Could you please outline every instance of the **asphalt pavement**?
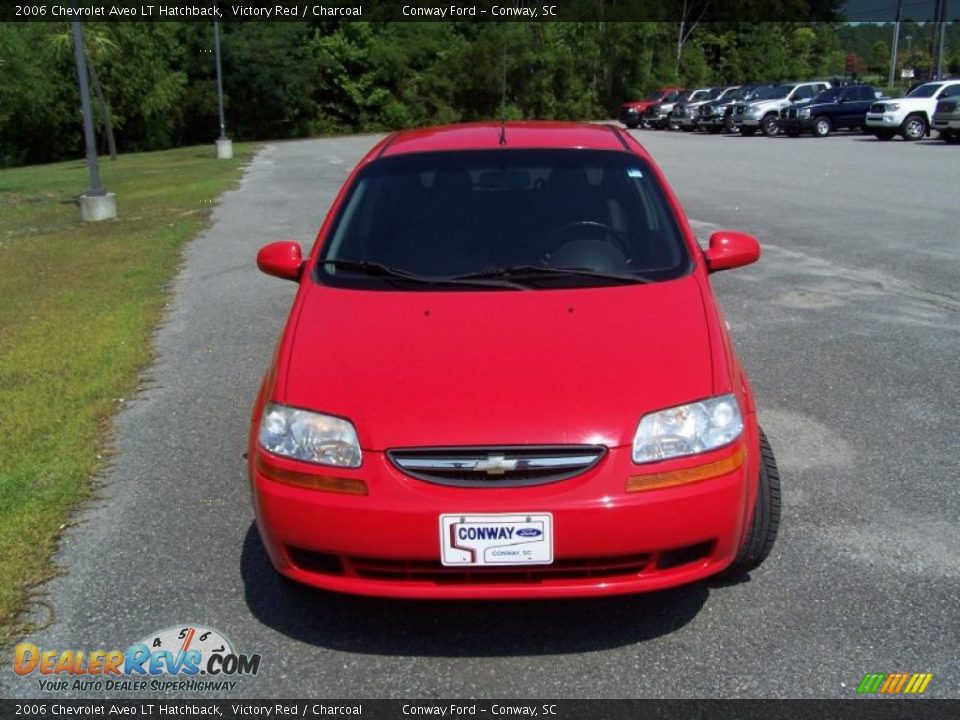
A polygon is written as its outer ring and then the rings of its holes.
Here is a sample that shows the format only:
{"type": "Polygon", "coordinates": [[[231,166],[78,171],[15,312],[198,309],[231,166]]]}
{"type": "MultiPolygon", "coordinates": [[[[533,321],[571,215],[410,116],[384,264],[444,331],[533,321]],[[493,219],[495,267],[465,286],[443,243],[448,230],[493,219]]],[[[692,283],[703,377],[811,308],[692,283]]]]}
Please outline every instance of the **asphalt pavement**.
{"type": "MultiPolygon", "coordinates": [[[[780,462],[784,492],[783,527],[772,557],[745,582],[728,586],[711,582],[651,595],[584,601],[485,603],[392,602],[293,589],[274,576],[254,528],[243,455],[252,401],[293,297],[294,285],[256,272],[256,248],[272,239],[293,238],[308,246],[349,170],[379,135],[267,144],[237,188],[222,195],[210,230],[191,244],[156,343],[158,359],[116,420],[117,454],[95,500],[78,511],[55,559],[64,572],[38,590],[28,618],[45,626],[24,638],[46,649],[122,648],[165,627],[198,624],[221,630],[240,652],[262,654],[260,674],[241,679],[231,696],[360,698],[505,697],[851,697],[865,672],[933,672],[926,696],[960,697],[958,590],[960,586],[960,214],[960,147],[933,142],[880,142],[864,136],[789,139],[636,131],[669,178],[703,242],[719,226],[753,233],[764,246],[758,265],[715,275],[715,286],[758,398],[760,417],[780,462]]],[[[18,679],[6,660],[0,674],[0,697],[40,697],[36,675],[18,679]]],[[[45,697],[138,696],[134,693],[67,691],[45,697]]]]}

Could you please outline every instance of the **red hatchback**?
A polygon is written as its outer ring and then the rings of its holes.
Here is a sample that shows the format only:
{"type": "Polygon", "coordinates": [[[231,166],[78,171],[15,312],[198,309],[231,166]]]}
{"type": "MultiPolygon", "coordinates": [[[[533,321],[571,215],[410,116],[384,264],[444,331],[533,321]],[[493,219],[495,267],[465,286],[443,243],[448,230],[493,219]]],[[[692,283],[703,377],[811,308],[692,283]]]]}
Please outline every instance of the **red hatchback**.
{"type": "Polygon", "coordinates": [[[660,589],[757,566],[771,550],[779,523],[779,480],[771,451],[757,423],[754,399],[711,290],[708,273],[754,262],[761,251],[753,237],[718,231],[703,252],[660,170],[634,138],[612,126],[553,123],[468,124],[395,133],[376,146],[357,166],[334,202],[307,259],[293,241],[268,244],[257,256],[261,271],[299,282],[294,305],[254,406],[249,442],[249,469],[259,530],[274,566],[287,578],[335,591],[408,598],[513,598],[607,595],[660,589]]]}

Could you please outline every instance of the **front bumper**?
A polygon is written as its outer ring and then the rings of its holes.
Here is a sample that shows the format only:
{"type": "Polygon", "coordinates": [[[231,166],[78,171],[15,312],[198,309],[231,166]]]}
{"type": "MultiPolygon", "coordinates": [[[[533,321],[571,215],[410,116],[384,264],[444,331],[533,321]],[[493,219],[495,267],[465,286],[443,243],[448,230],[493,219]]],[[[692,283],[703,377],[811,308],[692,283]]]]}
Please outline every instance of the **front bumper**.
{"type": "Polygon", "coordinates": [[[736,127],[759,127],[761,119],[759,116],[755,117],[744,114],[742,115],[733,115],[733,125],[736,127]]]}
{"type": "Polygon", "coordinates": [[[640,112],[633,108],[621,108],[619,119],[620,123],[632,127],[636,127],[641,121],[642,117],[640,112]]]}
{"type": "Polygon", "coordinates": [[[803,132],[812,132],[815,123],[813,117],[803,118],[788,118],[780,117],[777,122],[782,131],[788,132],[792,131],[803,132]]]}
{"type": "Polygon", "coordinates": [[[875,114],[866,114],[866,126],[869,128],[879,128],[892,129],[899,128],[901,121],[898,115],[893,113],[875,114]]]}
{"type": "MultiPolygon", "coordinates": [[[[748,450],[743,465],[723,475],[686,485],[626,494],[626,478],[651,469],[633,464],[629,448],[611,448],[598,465],[575,478],[551,484],[516,488],[465,488],[436,485],[401,474],[383,453],[365,452],[363,467],[355,470],[308,467],[306,471],[366,481],[368,495],[351,495],[307,489],[271,479],[286,472],[305,472],[304,464],[267,455],[252,447],[250,472],[257,523],[272,563],[283,575],[306,584],[333,591],[400,598],[526,598],[598,596],[652,591],[697,581],[722,571],[731,563],[741,542],[756,490],[757,454],[748,450]],[[439,515],[449,513],[528,513],[553,513],[554,559],[553,565],[467,568],[440,565],[439,515]]],[[[742,446],[736,445],[699,456],[659,463],[656,470],[668,471],[728,458],[742,446]]],[[[758,447],[754,429],[741,442],[748,448],[758,447]]]]}

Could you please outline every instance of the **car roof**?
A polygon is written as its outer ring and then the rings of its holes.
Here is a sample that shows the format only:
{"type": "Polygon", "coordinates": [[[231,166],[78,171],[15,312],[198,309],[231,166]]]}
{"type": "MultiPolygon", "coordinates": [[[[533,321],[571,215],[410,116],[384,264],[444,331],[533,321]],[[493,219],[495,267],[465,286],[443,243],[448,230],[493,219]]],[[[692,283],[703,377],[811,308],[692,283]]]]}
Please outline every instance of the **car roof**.
{"type": "Polygon", "coordinates": [[[618,129],[610,125],[568,122],[525,121],[505,123],[503,132],[506,142],[501,144],[501,124],[496,122],[484,122],[432,127],[400,131],[386,141],[377,157],[384,157],[410,153],[460,150],[514,148],[596,149],[600,150],[635,151],[637,146],[629,146],[618,129]]]}

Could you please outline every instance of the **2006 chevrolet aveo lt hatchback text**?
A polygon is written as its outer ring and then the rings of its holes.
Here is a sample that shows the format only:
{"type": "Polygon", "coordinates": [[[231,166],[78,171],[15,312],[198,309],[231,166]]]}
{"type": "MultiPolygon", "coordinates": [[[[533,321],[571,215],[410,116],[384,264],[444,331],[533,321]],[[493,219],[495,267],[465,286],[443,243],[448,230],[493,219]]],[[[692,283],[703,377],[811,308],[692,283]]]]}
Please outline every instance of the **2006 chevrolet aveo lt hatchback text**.
{"type": "Polygon", "coordinates": [[[400,132],[380,142],[358,165],[337,197],[306,260],[296,242],[272,242],[256,258],[262,271],[299,282],[291,312],[254,406],[249,443],[249,469],[258,526],[272,563],[285,577],[321,588],[370,595],[416,598],[500,598],[582,596],[638,592],[677,586],[725,571],[742,575],[768,555],[779,527],[780,485],[771,451],[757,423],[754,399],[712,293],[707,273],[754,262],[761,252],[753,237],[718,231],[701,251],[680,206],[654,162],[632,137],[611,126],[550,123],[468,125],[400,132]]]}

